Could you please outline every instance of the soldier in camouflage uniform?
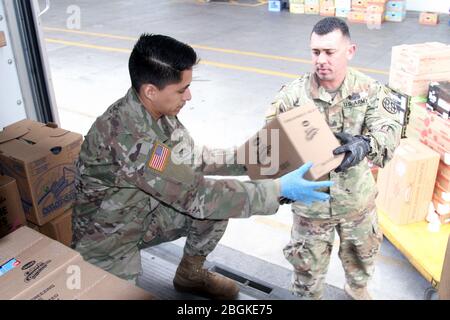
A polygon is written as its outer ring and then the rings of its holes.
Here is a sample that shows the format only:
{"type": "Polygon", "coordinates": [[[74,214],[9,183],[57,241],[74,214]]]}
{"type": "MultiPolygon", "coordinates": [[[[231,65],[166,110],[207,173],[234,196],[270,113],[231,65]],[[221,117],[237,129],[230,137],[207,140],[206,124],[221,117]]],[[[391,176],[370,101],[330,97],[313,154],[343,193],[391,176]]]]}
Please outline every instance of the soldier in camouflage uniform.
{"type": "Polygon", "coordinates": [[[340,166],[329,174],[329,180],[336,182],[329,190],[330,200],[309,206],[299,203],[292,204],[293,224],[290,243],[284,248],[285,257],[294,267],[292,287],[294,294],[309,299],[321,299],[336,230],[340,238],[339,256],[342,262],[346,277],[345,291],[354,299],[371,299],[367,289],[367,284],[374,270],[374,262],[383,237],[378,225],[375,204],[377,192],[376,185],[367,161],[368,158],[376,165],[383,167],[391,158],[400,138],[401,126],[394,111],[389,108],[385,87],[362,73],[347,67],[347,63],[353,56],[356,47],[351,42],[348,27],[344,21],[334,17],[323,19],[316,24],[311,35],[312,60],[316,72],[306,74],[281,89],[267,113],[267,120],[272,119],[275,115],[303,105],[312,101],[324,115],[330,127],[342,144],[334,153],[345,153],[344,158],[340,166]]]}
{"type": "Polygon", "coordinates": [[[132,85],[127,94],[112,105],[95,121],[83,142],[77,167],[78,171],[76,181],[77,194],[73,214],[73,247],[81,253],[84,259],[122,278],[134,280],[140,271],[140,249],[187,236],[184,253],[174,279],[174,285],[177,290],[194,292],[216,298],[230,299],[237,296],[239,288],[232,280],[202,268],[206,256],[214,249],[224,233],[229,218],[243,218],[258,214],[264,215],[273,214],[278,210],[280,196],[302,201],[327,200],[329,196],[314,189],[333,184],[329,182],[310,182],[301,178],[310,166],[304,166],[276,180],[266,180],[243,182],[227,179],[218,180],[205,178],[203,174],[228,175],[246,175],[245,167],[236,163],[236,153],[221,150],[195,149],[193,141],[176,116],[187,101],[191,99],[189,86],[192,80],[192,68],[197,62],[197,56],[192,48],[170,37],[143,34],[135,46],[129,59],[129,68],[132,85]]]}

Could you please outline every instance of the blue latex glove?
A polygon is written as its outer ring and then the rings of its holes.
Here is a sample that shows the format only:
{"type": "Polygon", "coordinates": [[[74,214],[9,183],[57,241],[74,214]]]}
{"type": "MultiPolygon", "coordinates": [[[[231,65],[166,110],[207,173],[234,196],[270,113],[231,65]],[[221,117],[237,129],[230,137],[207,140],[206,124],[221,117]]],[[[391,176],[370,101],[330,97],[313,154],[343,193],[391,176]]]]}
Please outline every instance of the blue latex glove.
{"type": "Polygon", "coordinates": [[[281,196],[288,198],[292,200],[299,201],[303,202],[308,205],[315,201],[325,201],[329,199],[329,195],[325,193],[321,192],[315,191],[315,189],[332,186],[335,183],[331,181],[311,181],[303,179],[304,174],[313,166],[313,162],[308,162],[303,165],[299,168],[281,177],[280,178],[281,196]]]}

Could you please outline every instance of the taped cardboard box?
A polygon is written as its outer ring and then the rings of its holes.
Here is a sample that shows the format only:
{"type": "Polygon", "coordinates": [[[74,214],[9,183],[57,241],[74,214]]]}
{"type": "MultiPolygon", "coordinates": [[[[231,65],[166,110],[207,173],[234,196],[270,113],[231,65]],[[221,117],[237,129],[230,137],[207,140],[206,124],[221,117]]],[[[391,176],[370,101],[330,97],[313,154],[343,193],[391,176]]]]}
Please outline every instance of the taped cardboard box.
{"type": "Polygon", "coordinates": [[[31,228],[67,246],[70,246],[72,241],[72,207],[61,215],[41,226],[36,225],[30,222],[29,221],[27,225],[31,228]]]}
{"type": "Polygon", "coordinates": [[[68,299],[153,299],[153,295],[82,260],[79,253],[27,227],[23,227],[0,239],[0,299],[6,300],[17,299],[49,300],[68,299]]]}
{"type": "Polygon", "coordinates": [[[450,71],[441,72],[437,73],[432,73],[421,75],[415,75],[396,68],[397,67],[392,65],[389,74],[389,86],[394,89],[400,92],[414,97],[417,96],[421,96],[426,97],[428,93],[429,85],[431,82],[438,81],[445,81],[450,78],[450,71]]]}
{"type": "Polygon", "coordinates": [[[447,245],[443,266],[441,274],[441,277],[438,290],[439,298],[442,300],[450,300],[450,236],[447,245]]]}
{"type": "Polygon", "coordinates": [[[4,128],[0,135],[0,171],[16,179],[23,207],[28,220],[38,225],[43,225],[61,214],[72,205],[75,195],[74,181],[75,171],[75,163],[80,151],[82,140],[82,135],[34,121],[25,119],[4,128]]]}
{"type": "MultiPolygon", "coordinates": [[[[450,45],[438,42],[427,42],[425,43],[402,45],[392,47],[391,60],[391,69],[400,70],[415,75],[425,75],[435,73],[442,73],[450,71],[450,45]]],[[[436,81],[449,80],[444,78],[436,81]]]]}
{"type": "Polygon", "coordinates": [[[426,12],[421,12],[419,18],[419,23],[425,25],[437,25],[439,22],[439,15],[438,13],[426,12]]]}
{"type": "Polygon", "coordinates": [[[279,177],[297,168],[308,161],[312,161],[314,165],[304,177],[310,180],[316,180],[323,177],[338,166],[342,161],[344,155],[334,156],[332,151],[340,145],[326,122],[324,117],[314,104],[307,104],[293,109],[287,112],[280,114],[238,149],[238,162],[246,165],[249,176],[253,179],[266,179],[279,177]]]}
{"type": "Polygon", "coordinates": [[[382,169],[378,171],[377,185],[379,193],[376,200],[377,206],[381,208],[390,218],[395,223],[401,225],[420,221],[424,220],[428,212],[428,208],[432,198],[439,162],[439,155],[434,151],[414,139],[402,139],[400,144],[395,151],[393,159],[382,169]]]}
{"type": "Polygon", "coordinates": [[[26,224],[25,216],[21,205],[20,198],[15,179],[7,176],[0,176],[0,238],[22,226],[26,224]]]}

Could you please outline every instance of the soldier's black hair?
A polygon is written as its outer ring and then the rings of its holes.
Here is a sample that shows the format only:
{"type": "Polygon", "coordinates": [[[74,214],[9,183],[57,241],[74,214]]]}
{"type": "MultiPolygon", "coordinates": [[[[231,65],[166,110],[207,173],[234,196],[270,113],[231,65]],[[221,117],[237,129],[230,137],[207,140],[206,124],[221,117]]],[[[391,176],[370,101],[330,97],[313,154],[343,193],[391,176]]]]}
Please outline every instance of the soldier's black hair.
{"type": "Polygon", "coordinates": [[[311,35],[314,33],[318,35],[323,35],[327,34],[336,30],[340,30],[343,36],[348,38],[349,40],[350,38],[350,34],[348,26],[345,21],[336,17],[326,17],[315,24],[311,33],[311,35]]]}
{"type": "Polygon", "coordinates": [[[188,45],[168,36],[162,35],[144,33],[140,36],[131,53],[129,60],[129,71],[132,85],[138,92],[143,84],[152,84],[161,90],[167,85],[177,83],[181,81],[181,72],[190,69],[198,62],[196,53],[193,48],[188,45]]]}

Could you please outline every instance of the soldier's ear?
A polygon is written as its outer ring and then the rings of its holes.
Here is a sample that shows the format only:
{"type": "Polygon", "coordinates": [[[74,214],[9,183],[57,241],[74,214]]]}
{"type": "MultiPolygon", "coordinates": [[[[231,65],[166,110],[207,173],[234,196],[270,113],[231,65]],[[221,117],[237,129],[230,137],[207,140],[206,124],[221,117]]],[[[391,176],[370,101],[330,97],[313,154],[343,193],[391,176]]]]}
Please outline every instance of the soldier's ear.
{"type": "Polygon", "coordinates": [[[142,95],[147,99],[151,101],[154,101],[156,98],[159,91],[159,89],[155,86],[152,84],[143,84],[141,88],[142,95]]]}
{"type": "Polygon", "coordinates": [[[356,49],[356,45],[354,43],[350,43],[347,49],[347,57],[348,61],[352,60],[353,56],[355,55],[356,49]]]}

